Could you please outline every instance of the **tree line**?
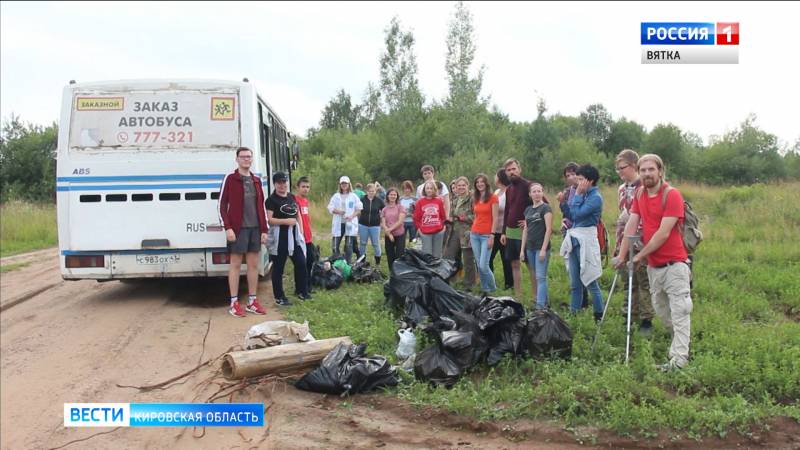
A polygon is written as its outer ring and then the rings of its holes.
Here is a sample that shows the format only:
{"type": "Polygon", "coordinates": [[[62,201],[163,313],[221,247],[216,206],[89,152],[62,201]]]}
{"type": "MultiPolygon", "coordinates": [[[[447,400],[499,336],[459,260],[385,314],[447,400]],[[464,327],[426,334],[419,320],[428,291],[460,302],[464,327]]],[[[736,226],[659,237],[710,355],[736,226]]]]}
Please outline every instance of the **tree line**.
{"type": "MultiPolygon", "coordinates": [[[[524,175],[549,186],[561,185],[561,170],[568,161],[591,163],[600,169],[602,182],[617,183],[613,162],[614,156],[623,148],[632,148],[641,153],[658,153],[666,163],[668,178],[712,184],[747,184],[800,179],[800,139],[791,148],[781,148],[776,136],[760,129],[754,116],[747,117],[736,129],[714,138],[706,146],[698,135],[673,124],[659,124],[649,130],[635,120],[614,116],[601,104],[591,104],[577,116],[549,114],[546,100],[541,97],[536,105],[535,120],[515,123],[483,94],[483,77],[486,67],[475,63],[476,45],[472,14],[463,3],[457,3],[448,26],[444,68],[449,90],[443,99],[427,99],[419,85],[413,33],[403,28],[399,18],[394,17],[384,31],[384,47],[379,60],[380,79],[367,85],[360,102],[343,89],[338,91],[322,110],[319,126],[309,129],[301,144],[300,174],[311,176],[317,193],[335,191],[339,175],[348,175],[356,182],[378,180],[387,187],[405,179],[419,180],[421,164],[430,164],[437,168],[438,178],[448,181],[460,175],[472,177],[481,172],[493,172],[506,158],[513,157],[521,161],[524,175]]],[[[18,117],[13,117],[3,124],[0,138],[0,200],[17,199],[45,201],[55,198],[55,152],[57,141],[57,124],[44,126],[25,123],[18,117]]]]}
{"type": "Polygon", "coordinates": [[[791,148],[780,148],[777,137],[758,128],[755,116],[748,117],[734,130],[714,138],[706,146],[698,135],[670,123],[660,124],[648,131],[643,125],[625,117],[615,117],[601,104],[592,104],[577,116],[549,114],[546,99],[540,98],[536,106],[535,119],[529,122],[513,122],[481,92],[485,66],[475,66],[476,46],[472,15],[463,3],[458,3],[448,25],[444,68],[449,88],[445,98],[427,100],[419,87],[413,32],[403,29],[399,18],[393,18],[385,30],[383,51],[380,57],[380,81],[367,85],[360,103],[341,88],[323,109],[318,127],[310,129],[301,145],[301,169],[323,190],[335,190],[338,175],[347,174],[355,181],[379,180],[385,185],[393,185],[404,179],[418,180],[421,164],[432,164],[437,168],[440,179],[449,180],[461,175],[473,177],[480,172],[493,172],[508,156],[521,160],[525,176],[550,186],[561,185],[561,170],[568,161],[591,163],[600,169],[602,182],[615,183],[614,156],[625,147],[641,153],[658,153],[666,163],[669,179],[687,180],[711,184],[748,184],[800,178],[800,140],[791,148]]]}

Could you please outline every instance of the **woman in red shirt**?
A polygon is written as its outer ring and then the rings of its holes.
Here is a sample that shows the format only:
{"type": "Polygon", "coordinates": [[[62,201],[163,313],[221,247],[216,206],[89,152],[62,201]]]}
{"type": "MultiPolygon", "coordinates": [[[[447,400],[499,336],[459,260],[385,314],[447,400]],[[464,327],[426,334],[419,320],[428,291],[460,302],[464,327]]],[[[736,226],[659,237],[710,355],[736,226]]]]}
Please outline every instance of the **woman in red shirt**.
{"type": "Polygon", "coordinates": [[[438,187],[436,182],[432,181],[427,181],[423,186],[423,197],[417,201],[414,212],[414,221],[422,240],[422,251],[432,255],[437,258],[441,258],[443,247],[444,223],[446,216],[443,200],[438,197],[438,187]]]}
{"type": "Polygon", "coordinates": [[[482,292],[487,294],[496,291],[497,287],[493,273],[489,267],[490,251],[494,244],[494,236],[492,232],[497,223],[499,215],[499,207],[497,195],[493,194],[489,185],[488,177],[484,174],[478,174],[473,182],[474,192],[473,210],[475,216],[470,232],[470,242],[479,273],[482,292]]]}

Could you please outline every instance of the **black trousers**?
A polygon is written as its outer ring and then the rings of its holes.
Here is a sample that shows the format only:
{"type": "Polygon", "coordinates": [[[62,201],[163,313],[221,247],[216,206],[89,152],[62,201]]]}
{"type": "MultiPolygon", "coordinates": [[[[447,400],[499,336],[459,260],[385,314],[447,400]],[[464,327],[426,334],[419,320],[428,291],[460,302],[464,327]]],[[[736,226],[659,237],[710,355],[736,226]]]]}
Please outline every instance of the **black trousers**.
{"type": "Polygon", "coordinates": [[[400,236],[394,236],[394,242],[390,241],[387,236],[384,239],[384,246],[385,246],[388,263],[389,270],[391,270],[393,262],[397,259],[405,252],[405,247],[406,233],[400,236]]]}
{"type": "Polygon", "coordinates": [[[288,250],[285,245],[279,246],[277,255],[273,255],[273,264],[271,273],[271,277],[273,292],[275,299],[285,298],[285,293],[283,287],[283,277],[286,261],[290,257],[294,266],[294,272],[295,290],[300,294],[308,294],[307,270],[306,259],[302,249],[296,242],[292,256],[288,256],[288,250]]]}
{"type": "Polygon", "coordinates": [[[507,288],[513,287],[513,274],[511,264],[505,257],[505,246],[500,243],[500,233],[494,233],[494,240],[489,262],[490,270],[494,271],[493,262],[497,253],[499,252],[501,259],[503,269],[504,281],[504,287],[507,288]]]}

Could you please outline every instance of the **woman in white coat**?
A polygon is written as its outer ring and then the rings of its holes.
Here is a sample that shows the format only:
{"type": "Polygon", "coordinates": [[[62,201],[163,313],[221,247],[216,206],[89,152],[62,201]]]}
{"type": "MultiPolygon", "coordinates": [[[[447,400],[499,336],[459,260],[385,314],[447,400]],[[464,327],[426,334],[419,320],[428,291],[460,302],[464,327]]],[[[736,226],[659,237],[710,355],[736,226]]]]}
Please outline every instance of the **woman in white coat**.
{"type": "Polygon", "coordinates": [[[362,203],[356,194],[352,192],[349,176],[342,176],[339,181],[339,190],[331,198],[328,204],[327,208],[332,217],[332,251],[335,258],[340,255],[340,245],[343,239],[345,240],[345,260],[351,264],[352,255],[356,237],[358,235],[359,227],[358,218],[363,207],[362,203]]]}

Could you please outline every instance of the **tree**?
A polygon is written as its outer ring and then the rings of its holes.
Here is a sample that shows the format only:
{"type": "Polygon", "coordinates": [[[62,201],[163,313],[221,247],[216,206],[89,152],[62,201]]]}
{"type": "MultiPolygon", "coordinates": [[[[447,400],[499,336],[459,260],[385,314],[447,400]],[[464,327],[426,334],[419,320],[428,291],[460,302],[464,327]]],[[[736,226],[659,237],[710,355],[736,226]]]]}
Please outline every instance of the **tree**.
{"type": "Polygon", "coordinates": [[[11,120],[4,123],[0,140],[0,192],[2,192],[2,200],[17,199],[40,201],[50,200],[54,197],[56,172],[55,153],[57,146],[58,127],[55,123],[47,127],[22,122],[19,117],[12,115],[11,120]]]}
{"type": "Polygon", "coordinates": [[[706,182],[719,184],[724,183],[752,183],[783,179],[787,177],[787,164],[792,163],[791,158],[781,157],[776,136],[759,129],[755,124],[755,116],[750,115],[737,129],[727,133],[719,140],[713,143],[702,154],[700,158],[700,167],[697,176],[706,182]]]}
{"type": "Polygon", "coordinates": [[[359,125],[359,121],[361,106],[357,105],[353,106],[350,95],[346,93],[344,89],[340,89],[336,96],[330,100],[323,110],[320,122],[320,127],[324,129],[337,129],[341,128],[348,129],[352,132],[357,132],[359,125]]]}
{"type": "Polygon", "coordinates": [[[639,154],[652,153],[659,155],[666,166],[668,177],[673,178],[686,178],[685,165],[685,160],[683,152],[684,146],[684,141],[680,127],[673,124],[657,124],[645,139],[642,145],[643,151],[639,154]]]}
{"type": "Polygon", "coordinates": [[[371,82],[369,82],[363,98],[363,102],[359,110],[360,114],[359,121],[359,128],[370,127],[374,126],[378,118],[383,112],[381,108],[381,91],[371,82]]]}
{"type": "Polygon", "coordinates": [[[476,46],[474,40],[474,29],[472,15],[462,2],[457,2],[454,15],[449,25],[446,43],[447,50],[445,66],[449,88],[449,93],[445,103],[450,109],[464,114],[477,108],[485,108],[486,101],[479,98],[482,87],[484,65],[478,69],[476,76],[472,77],[470,71],[475,58],[476,46]]]}
{"type": "Polygon", "coordinates": [[[580,114],[580,120],[585,134],[593,143],[596,148],[602,149],[610,135],[613,121],[611,116],[601,103],[589,105],[586,110],[580,114]]]}
{"type": "Polygon", "coordinates": [[[611,126],[609,135],[601,149],[605,153],[610,156],[614,156],[624,149],[633,149],[638,151],[641,147],[643,139],[645,135],[644,127],[640,124],[634,121],[630,121],[623,117],[611,126]]]}
{"type": "Polygon", "coordinates": [[[417,77],[417,65],[413,47],[415,39],[410,31],[406,32],[401,29],[399,20],[396,15],[391,21],[389,26],[385,31],[385,50],[380,59],[380,86],[383,93],[384,101],[389,112],[407,108],[416,111],[421,111],[424,101],[423,97],[419,88],[417,77]]]}

